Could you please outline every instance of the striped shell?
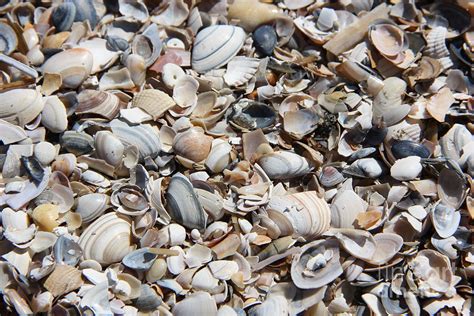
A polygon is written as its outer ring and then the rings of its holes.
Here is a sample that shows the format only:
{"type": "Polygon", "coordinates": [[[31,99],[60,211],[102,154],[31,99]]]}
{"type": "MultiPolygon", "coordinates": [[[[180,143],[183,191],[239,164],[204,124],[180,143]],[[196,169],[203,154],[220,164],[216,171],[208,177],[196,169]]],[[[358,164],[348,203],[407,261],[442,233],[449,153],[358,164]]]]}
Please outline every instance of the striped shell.
{"type": "Polygon", "coordinates": [[[198,72],[203,73],[215,68],[218,68],[227,64],[239,52],[243,45],[246,37],[244,30],[240,27],[227,25],[215,25],[202,29],[196,36],[196,38],[192,52],[192,68],[198,72]]]}
{"type": "Polygon", "coordinates": [[[173,99],[166,93],[156,89],[150,89],[139,92],[135,95],[132,101],[132,106],[140,108],[152,116],[154,120],[156,120],[161,117],[164,113],[176,105],[173,99]]]}
{"type": "Polygon", "coordinates": [[[111,93],[105,91],[87,90],[83,90],[78,96],[78,106],[76,110],[76,114],[96,114],[108,119],[113,119],[118,113],[120,109],[120,102],[119,98],[115,95],[111,93]]]}

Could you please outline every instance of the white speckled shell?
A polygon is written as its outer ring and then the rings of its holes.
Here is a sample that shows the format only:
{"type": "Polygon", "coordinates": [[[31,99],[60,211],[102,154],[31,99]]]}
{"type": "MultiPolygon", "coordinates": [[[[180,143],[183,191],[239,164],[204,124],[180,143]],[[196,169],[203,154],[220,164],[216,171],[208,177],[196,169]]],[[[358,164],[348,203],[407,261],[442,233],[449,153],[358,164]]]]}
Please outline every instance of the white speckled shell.
{"type": "Polygon", "coordinates": [[[197,34],[194,46],[192,52],[192,68],[198,72],[203,73],[214,68],[218,68],[227,64],[239,52],[243,45],[246,37],[245,31],[241,27],[226,25],[214,25],[203,29],[197,34]]]}

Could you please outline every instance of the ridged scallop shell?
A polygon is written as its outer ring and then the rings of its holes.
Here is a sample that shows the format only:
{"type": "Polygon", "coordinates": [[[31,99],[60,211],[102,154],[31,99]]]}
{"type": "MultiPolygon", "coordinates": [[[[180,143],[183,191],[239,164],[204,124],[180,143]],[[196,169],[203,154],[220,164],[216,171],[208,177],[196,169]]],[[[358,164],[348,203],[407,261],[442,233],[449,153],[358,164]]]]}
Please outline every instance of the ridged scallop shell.
{"type": "Polygon", "coordinates": [[[335,280],[340,275],[344,272],[339,261],[339,247],[337,241],[333,240],[318,240],[306,244],[301,248],[301,252],[294,257],[291,266],[291,275],[293,283],[300,289],[310,289],[319,288],[335,280]]]}
{"type": "Polygon", "coordinates": [[[59,73],[62,77],[62,86],[68,88],[76,88],[91,74],[93,63],[93,56],[87,49],[79,48],[73,48],[56,54],[49,58],[44,64],[42,68],[43,73],[59,73]]]}
{"type": "Polygon", "coordinates": [[[151,125],[145,124],[131,126],[124,122],[116,119],[110,122],[111,129],[115,136],[117,136],[125,146],[129,146],[134,145],[138,147],[140,156],[142,160],[147,157],[155,158],[158,154],[161,148],[161,143],[157,132],[153,129],[151,125]]]}
{"type": "Polygon", "coordinates": [[[93,259],[103,265],[107,265],[121,261],[125,255],[134,250],[136,246],[132,243],[131,222],[128,217],[120,216],[113,211],[104,215],[95,220],[91,225],[87,227],[81,235],[78,242],[84,253],[83,255],[85,260],[93,259]]]}
{"type": "Polygon", "coordinates": [[[227,66],[227,70],[223,78],[227,85],[232,86],[241,86],[245,84],[251,80],[254,76],[257,71],[259,64],[259,59],[255,58],[251,58],[243,56],[236,56],[230,60],[227,66]]]}
{"type": "Polygon", "coordinates": [[[203,73],[208,71],[226,65],[239,52],[243,45],[246,37],[245,31],[241,27],[226,25],[214,25],[202,29],[196,36],[192,53],[192,68],[199,73],[203,73]]]}
{"type": "Polygon", "coordinates": [[[424,53],[430,57],[437,59],[450,56],[450,54],[445,42],[446,40],[447,29],[444,27],[436,27],[430,31],[427,37],[426,42],[427,40],[427,45],[424,51],[424,53]]]}
{"type": "Polygon", "coordinates": [[[288,179],[301,176],[306,174],[310,172],[311,168],[307,160],[303,157],[295,153],[287,151],[280,151],[268,154],[261,157],[258,161],[258,163],[266,173],[270,179],[288,179]]]}
{"type": "Polygon", "coordinates": [[[175,106],[176,104],[170,96],[164,92],[156,89],[148,89],[140,92],[136,94],[132,100],[132,106],[140,108],[152,116],[155,121],[162,116],[167,111],[175,106]]]}
{"type": "Polygon", "coordinates": [[[192,185],[186,177],[178,173],[172,177],[166,193],[167,209],[174,220],[184,226],[190,229],[194,229],[195,228],[201,230],[206,228],[206,216],[192,185]]]}
{"type": "Polygon", "coordinates": [[[4,22],[0,21],[0,45],[1,49],[0,52],[9,55],[14,51],[16,50],[18,44],[18,40],[17,36],[15,32],[11,26],[4,22]]]}
{"type": "Polygon", "coordinates": [[[42,96],[38,91],[31,89],[14,89],[0,94],[0,119],[2,119],[9,123],[15,124],[21,126],[23,126],[31,121],[38,116],[43,109],[44,105],[42,96]]]}
{"type": "Polygon", "coordinates": [[[77,203],[76,212],[81,215],[83,223],[88,223],[101,216],[108,207],[109,198],[108,195],[100,193],[93,193],[87,194],[82,196],[77,199],[77,203]]]}
{"type": "Polygon", "coordinates": [[[120,99],[115,95],[109,92],[105,91],[91,90],[87,89],[80,92],[78,96],[78,106],[76,109],[76,114],[96,114],[106,118],[110,120],[117,116],[119,112],[120,108],[120,99]]]}
{"type": "Polygon", "coordinates": [[[211,149],[212,137],[205,135],[202,129],[196,127],[188,130],[182,133],[177,134],[174,139],[173,144],[173,148],[176,154],[193,161],[198,162],[202,161],[206,159],[211,149]]]}

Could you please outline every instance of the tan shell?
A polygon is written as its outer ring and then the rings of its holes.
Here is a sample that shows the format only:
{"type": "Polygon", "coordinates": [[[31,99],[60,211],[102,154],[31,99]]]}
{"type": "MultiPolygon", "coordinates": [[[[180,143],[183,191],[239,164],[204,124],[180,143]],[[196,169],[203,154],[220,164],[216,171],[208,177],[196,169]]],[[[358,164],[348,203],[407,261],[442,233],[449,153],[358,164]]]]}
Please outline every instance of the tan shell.
{"type": "Polygon", "coordinates": [[[44,283],[44,287],[55,297],[63,295],[81,287],[84,282],[81,277],[82,275],[81,271],[74,267],[67,265],[60,264],[56,266],[54,270],[48,277],[44,283]]]}
{"type": "Polygon", "coordinates": [[[78,96],[78,106],[76,109],[76,114],[96,114],[106,118],[110,120],[117,116],[120,109],[120,102],[119,98],[115,95],[106,91],[99,91],[86,89],[80,92],[78,96]]]}
{"type": "Polygon", "coordinates": [[[38,91],[31,89],[15,89],[0,94],[0,119],[2,119],[6,122],[22,126],[32,121],[43,109],[43,99],[41,95],[38,91]]]}
{"type": "Polygon", "coordinates": [[[57,221],[59,217],[59,210],[58,206],[51,204],[43,204],[36,207],[33,211],[32,217],[35,222],[39,227],[39,229],[45,231],[50,232],[60,224],[57,221]]]}
{"type": "Polygon", "coordinates": [[[202,161],[206,159],[211,149],[212,137],[205,135],[201,128],[192,128],[184,132],[177,134],[173,142],[173,148],[176,154],[193,161],[198,162],[202,161]]]}
{"type": "Polygon", "coordinates": [[[172,98],[166,93],[156,89],[148,89],[140,92],[136,94],[132,100],[132,106],[140,108],[152,116],[155,121],[162,116],[167,111],[175,106],[176,104],[172,98]]]}
{"type": "Polygon", "coordinates": [[[84,259],[92,259],[104,265],[120,262],[126,254],[134,250],[136,246],[132,244],[131,235],[131,222],[129,218],[124,216],[118,216],[115,212],[111,212],[104,215],[95,220],[91,225],[87,227],[81,235],[78,242],[84,252],[84,259]]]}
{"type": "Polygon", "coordinates": [[[87,49],[79,48],[73,48],[56,54],[47,60],[43,66],[43,73],[59,73],[62,78],[63,87],[70,88],[76,88],[91,74],[93,63],[93,56],[87,49]]]}
{"type": "Polygon", "coordinates": [[[370,34],[370,38],[373,44],[381,54],[388,56],[396,56],[404,50],[404,35],[402,30],[396,26],[391,24],[375,24],[371,29],[369,33],[370,34]]]}

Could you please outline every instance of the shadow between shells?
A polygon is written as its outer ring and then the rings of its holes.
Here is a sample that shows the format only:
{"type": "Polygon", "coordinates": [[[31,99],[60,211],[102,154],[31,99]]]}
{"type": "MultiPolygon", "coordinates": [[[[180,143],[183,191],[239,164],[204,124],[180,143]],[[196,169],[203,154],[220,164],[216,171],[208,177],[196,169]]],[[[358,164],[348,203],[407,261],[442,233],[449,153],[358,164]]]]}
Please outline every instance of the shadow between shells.
{"type": "Polygon", "coordinates": [[[0,297],[0,314],[101,315],[263,315],[472,315],[472,279],[474,275],[474,252],[472,241],[474,154],[474,54],[473,3],[467,0],[452,1],[290,0],[273,1],[229,0],[114,0],[45,0],[25,2],[0,0],[0,297]]]}

